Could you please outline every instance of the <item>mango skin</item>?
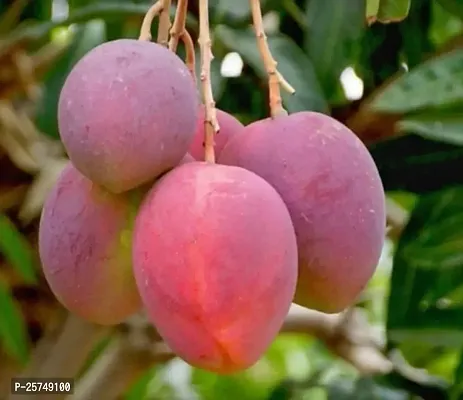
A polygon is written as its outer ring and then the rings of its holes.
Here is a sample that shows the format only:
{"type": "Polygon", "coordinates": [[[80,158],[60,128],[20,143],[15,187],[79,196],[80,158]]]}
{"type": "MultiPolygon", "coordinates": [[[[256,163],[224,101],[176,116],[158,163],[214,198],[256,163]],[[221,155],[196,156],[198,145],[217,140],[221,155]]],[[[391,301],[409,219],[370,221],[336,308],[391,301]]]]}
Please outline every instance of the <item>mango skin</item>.
{"type": "Polygon", "coordinates": [[[182,159],[179,164],[180,165],[196,161],[194,157],[189,153],[186,153],[182,159]]]}
{"type": "Polygon", "coordinates": [[[42,213],[39,230],[39,252],[45,277],[52,291],[65,308],[81,318],[97,324],[106,325],[118,324],[141,308],[141,301],[133,275],[131,253],[132,229],[136,213],[142,194],[137,191],[116,195],[93,183],[81,174],[70,162],[47,197],[42,213]]]}
{"type": "Polygon", "coordinates": [[[294,114],[256,122],[246,127],[243,133],[233,139],[227,144],[218,160],[222,164],[240,166],[256,173],[273,185],[284,200],[291,214],[298,241],[299,263],[299,277],[294,303],[327,313],[338,313],[354,303],[374,273],[382,251],[386,226],[384,189],[376,166],[369,152],[357,136],[345,126],[329,116],[314,112],[300,112],[294,114]]]}
{"type": "MultiPolygon", "coordinates": [[[[228,141],[244,129],[244,125],[239,120],[229,113],[219,109],[216,109],[216,114],[220,129],[214,138],[214,149],[216,158],[220,156],[221,151],[228,141]]],[[[204,124],[205,118],[205,109],[204,105],[201,105],[199,110],[196,128],[196,132],[193,140],[190,146],[189,152],[197,161],[204,161],[204,142],[205,128],[204,124]]]]}
{"type": "Polygon", "coordinates": [[[74,67],[68,76],[61,91],[58,108],[58,119],[60,135],[69,157],[77,169],[88,178],[115,193],[127,191],[153,180],[179,163],[187,151],[194,137],[199,103],[197,89],[187,68],[179,57],[162,46],[155,43],[130,39],[120,39],[99,45],[84,56],[74,67]]]}
{"type": "Polygon", "coordinates": [[[275,190],[258,176],[241,168],[195,162],[180,166],[162,177],[145,197],[135,222],[133,249],[134,272],[141,296],[149,317],[165,341],[176,354],[191,365],[221,374],[233,373],[250,367],[261,357],[278,333],[291,304],[297,279],[297,248],[295,235],[288,211],[275,190]]]}

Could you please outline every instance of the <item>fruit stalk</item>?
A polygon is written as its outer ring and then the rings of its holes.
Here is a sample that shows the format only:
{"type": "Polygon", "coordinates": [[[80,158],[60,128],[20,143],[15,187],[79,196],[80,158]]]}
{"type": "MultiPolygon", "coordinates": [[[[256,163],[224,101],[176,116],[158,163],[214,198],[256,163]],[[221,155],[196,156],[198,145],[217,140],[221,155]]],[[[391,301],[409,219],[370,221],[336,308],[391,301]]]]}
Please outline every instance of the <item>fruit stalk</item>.
{"type": "Polygon", "coordinates": [[[169,49],[174,52],[176,52],[179,40],[185,32],[186,19],[187,15],[188,4],[188,0],[178,0],[176,12],[173,24],[170,33],[169,49]]]}
{"type": "Polygon", "coordinates": [[[188,0],[178,0],[178,2],[174,22],[170,31],[169,49],[175,53],[177,50],[179,39],[184,43],[186,54],[186,58],[185,62],[193,77],[196,81],[195,62],[195,54],[194,43],[189,33],[186,28],[186,21],[188,6],[188,0]]]}
{"type": "Polygon", "coordinates": [[[208,0],[199,0],[199,15],[200,25],[198,42],[200,46],[201,64],[201,72],[200,76],[202,93],[205,106],[205,162],[215,163],[214,142],[214,136],[219,130],[219,125],[217,121],[216,112],[211,83],[210,72],[210,67],[213,56],[211,47],[211,43],[209,21],[209,4],[208,0]]]}
{"type": "Polygon", "coordinates": [[[283,108],[280,90],[280,85],[285,90],[291,94],[295,94],[295,89],[291,86],[277,69],[277,62],[273,57],[267,42],[267,38],[263,26],[263,21],[260,0],[250,0],[250,4],[252,15],[252,19],[257,40],[257,45],[264,65],[268,75],[269,89],[269,99],[271,115],[273,117],[280,115],[287,115],[287,111],[283,108]]]}
{"type": "Polygon", "coordinates": [[[184,29],[180,37],[184,44],[186,53],[186,57],[185,62],[194,80],[196,81],[196,77],[195,64],[196,64],[195,55],[194,43],[189,32],[185,29],[184,29]]]}
{"type": "Polygon", "coordinates": [[[154,19],[163,11],[164,7],[164,0],[160,0],[153,4],[149,9],[145,15],[141,27],[140,31],[139,40],[149,41],[152,39],[151,30],[151,26],[154,19]]]}
{"type": "Polygon", "coordinates": [[[161,0],[163,4],[162,9],[160,13],[158,30],[157,39],[157,43],[163,46],[168,47],[169,39],[169,31],[171,26],[170,13],[171,0],[161,0]]]}

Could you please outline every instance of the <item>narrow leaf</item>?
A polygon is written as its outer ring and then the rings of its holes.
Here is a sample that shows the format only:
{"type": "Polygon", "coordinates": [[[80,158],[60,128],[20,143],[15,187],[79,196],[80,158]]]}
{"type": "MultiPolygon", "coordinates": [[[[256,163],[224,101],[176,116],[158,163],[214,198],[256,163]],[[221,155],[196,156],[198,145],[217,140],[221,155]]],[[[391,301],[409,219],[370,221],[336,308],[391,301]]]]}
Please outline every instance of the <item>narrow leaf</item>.
{"type": "Polygon", "coordinates": [[[395,113],[405,113],[415,111],[426,108],[435,108],[447,106],[463,102],[463,49],[461,48],[453,51],[430,60],[418,66],[409,72],[404,74],[389,85],[379,94],[374,99],[369,106],[377,111],[395,113]]]}
{"type": "Polygon", "coordinates": [[[463,118],[461,114],[453,115],[441,115],[438,113],[428,112],[411,116],[403,119],[398,123],[397,127],[400,132],[407,133],[411,132],[418,134],[423,137],[456,145],[463,145],[463,118]]]}
{"type": "Polygon", "coordinates": [[[25,363],[28,357],[29,346],[26,328],[23,318],[18,308],[6,287],[0,283],[0,308],[1,312],[0,323],[0,341],[9,354],[20,362],[25,363]]]}
{"type": "Polygon", "coordinates": [[[33,252],[28,243],[15,226],[5,215],[0,214],[0,251],[5,257],[8,263],[20,273],[26,283],[36,283],[36,266],[34,260],[33,252]]]}

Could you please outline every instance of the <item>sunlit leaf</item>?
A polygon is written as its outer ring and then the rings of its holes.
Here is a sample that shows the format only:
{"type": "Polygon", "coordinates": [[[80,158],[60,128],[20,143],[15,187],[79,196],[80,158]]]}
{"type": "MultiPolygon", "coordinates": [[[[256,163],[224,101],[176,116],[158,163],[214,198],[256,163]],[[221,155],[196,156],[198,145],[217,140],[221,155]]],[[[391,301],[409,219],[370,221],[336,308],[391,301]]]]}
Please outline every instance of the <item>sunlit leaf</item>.
{"type": "Polygon", "coordinates": [[[397,22],[402,20],[407,17],[409,10],[410,10],[411,0],[380,0],[380,2],[377,16],[377,20],[382,23],[397,22]]]}
{"type": "MultiPolygon", "coordinates": [[[[433,43],[438,46],[442,45],[446,42],[460,33],[463,29],[463,20],[447,10],[437,1],[431,2],[432,8],[432,22],[429,36],[433,43]]],[[[463,1],[459,1],[463,4],[463,1]]]]}
{"type": "Polygon", "coordinates": [[[26,283],[36,283],[36,265],[31,247],[27,241],[17,229],[7,216],[0,214],[0,251],[5,257],[7,261],[22,277],[26,283]]]}
{"type": "Polygon", "coordinates": [[[370,23],[375,21],[377,17],[378,11],[379,13],[380,1],[382,0],[366,0],[366,17],[368,22],[370,23]]]}

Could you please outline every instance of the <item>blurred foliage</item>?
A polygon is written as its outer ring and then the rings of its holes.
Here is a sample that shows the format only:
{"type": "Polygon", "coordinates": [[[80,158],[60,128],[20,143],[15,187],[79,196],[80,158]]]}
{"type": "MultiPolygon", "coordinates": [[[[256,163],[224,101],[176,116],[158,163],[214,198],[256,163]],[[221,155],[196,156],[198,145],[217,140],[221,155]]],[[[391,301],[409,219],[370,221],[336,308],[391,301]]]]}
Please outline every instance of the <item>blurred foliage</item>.
{"type": "MultiPolygon", "coordinates": [[[[400,205],[410,219],[400,235],[391,236],[379,267],[360,304],[368,313],[372,325],[386,331],[388,353],[400,353],[410,365],[426,373],[419,375],[404,372],[399,363],[391,374],[366,378],[315,339],[302,335],[281,334],[261,361],[247,372],[224,377],[191,368],[176,359],[146,371],[127,391],[125,399],[270,399],[308,399],[312,400],[363,399],[463,399],[463,1],[456,0],[263,0],[265,29],[280,71],[297,90],[296,95],[283,95],[288,111],[315,110],[330,114],[352,128],[369,147],[381,173],[388,199],[400,205]]],[[[19,363],[21,372],[36,342],[50,331],[58,305],[51,297],[38,269],[36,241],[40,204],[56,176],[63,154],[60,148],[56,114],[60,88],[72,67],[88,50],[105,41],[123,37],[136,37],[149,1],[73,0],[0,0],[0,253],[0,348],[0,391],[3,367],[19,363]]],[[[214,59],[211,72],[217,107],[229,111],[245,123],[268,116],[266,73],[261,63],[250,24],[248,0],[210,0],[214,59]]],[[[195,41],[198,35],[198,1],[191,1],[187,25],[195,41]]],[[[94,353],[91,363],[101,353],[94,353]]]]}

